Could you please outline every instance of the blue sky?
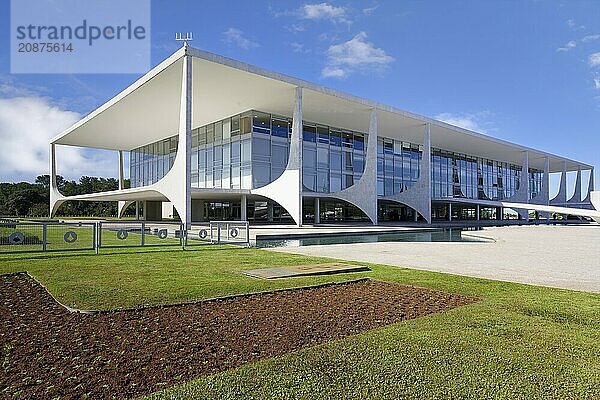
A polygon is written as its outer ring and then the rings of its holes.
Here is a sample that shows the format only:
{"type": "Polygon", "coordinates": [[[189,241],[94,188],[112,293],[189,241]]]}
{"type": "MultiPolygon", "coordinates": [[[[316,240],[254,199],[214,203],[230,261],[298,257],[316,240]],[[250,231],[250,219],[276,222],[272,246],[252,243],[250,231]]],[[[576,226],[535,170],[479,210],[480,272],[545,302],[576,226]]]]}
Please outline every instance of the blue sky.
{"type": "MultiPolygon", "coordinates": [[[[193,46],[431,117],[435,117],[478,131],[595,165],[600,165],[600,6],[597,1],[391,1],[265,2],[251,1],[152,1],[152,64],[156,65],[179,47],[173,39],[175,32],[193,31],[193,46]]],[[[5,21],[0,26],[0,133],[3,143],[17,140],[12,129],[19,129],[18,135],[35,141],[40,137],[51,137],[61,125],[89,112],[119,92],[139,76],[130,74],[14,75],[9,74],[9,1],[0,0],[0,15],[5,21]],[[42,115],[37,120],[52,119],[53,124],[26,125],[37,118],[13,115],[17,106],[42,115]]],[[[73,151],[59,172],[74,179],[82,173],[116,174],[113,154],[73,151]]],[[[33,179],[36,170],[20,166],[0,172],[0,180],[33,179]]],[[[40,145],[30,164],[46,170],[46,147],[40,145]]]]}

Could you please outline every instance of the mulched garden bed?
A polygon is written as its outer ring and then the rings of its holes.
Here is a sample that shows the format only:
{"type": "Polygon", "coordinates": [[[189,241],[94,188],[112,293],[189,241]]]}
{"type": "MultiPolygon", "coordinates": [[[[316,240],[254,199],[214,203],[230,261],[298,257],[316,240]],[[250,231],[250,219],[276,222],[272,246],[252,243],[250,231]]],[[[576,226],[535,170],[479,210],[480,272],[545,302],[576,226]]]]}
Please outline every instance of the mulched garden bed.
{"type": "Polygon", "coordinates": [[[262,359],[268,358],[401,321],[450,309],[477,301],[473,298],[396,284],[370,280],[204,301],[191,304],[89,314],[70,312],[55,301],[46,289],[26,274],[0,275],[0,344],[2,351],[2,370],[0,374],[0,393],[5,396],[20,394],[21,398],[46,398],[77,399],[87,395],[92,399],[136,397],[205,375],[212,374],[262,359]]]}

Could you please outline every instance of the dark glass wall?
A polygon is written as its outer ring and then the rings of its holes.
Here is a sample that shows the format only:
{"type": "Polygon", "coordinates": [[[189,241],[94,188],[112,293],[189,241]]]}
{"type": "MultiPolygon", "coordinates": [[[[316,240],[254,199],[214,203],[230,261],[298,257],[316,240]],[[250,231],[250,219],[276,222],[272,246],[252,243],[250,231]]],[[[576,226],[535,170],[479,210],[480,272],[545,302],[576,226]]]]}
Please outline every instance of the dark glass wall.
{"type": "MultiPolygon", "coordinates": [[[[282,174],[287,164],[291,131],[291,118],[257,111],[248,111],[192,130],[191,181],[194,188],[251,189],[263,186],[273,181],[282,174]]],[[[352,186],[363,175],[368,138],[368,134],[303,121],[303,191],[318,193],[333,193],[352,186]]],[[[512,196],[519,188],[521,177],[521,166],[432,148],[431,163],[432,198],[449,198],[454,197],[491,200],[501,200],[512,196]]],[[[377,195],[390,196],[400,193],[414,185],[419,176],[423,149],[421,145],[380,136],[377,143],[377,195]]],[[[173,164],[178,144],[176,135],[169,138],[134,149],[130,153],[130,174],[132,187],[139,187],[155,183],[167,173],[173,164]]],[[[543,176],[541,171],[530,168],[528,177],[531,198],[540,193],[543,176]]]]}

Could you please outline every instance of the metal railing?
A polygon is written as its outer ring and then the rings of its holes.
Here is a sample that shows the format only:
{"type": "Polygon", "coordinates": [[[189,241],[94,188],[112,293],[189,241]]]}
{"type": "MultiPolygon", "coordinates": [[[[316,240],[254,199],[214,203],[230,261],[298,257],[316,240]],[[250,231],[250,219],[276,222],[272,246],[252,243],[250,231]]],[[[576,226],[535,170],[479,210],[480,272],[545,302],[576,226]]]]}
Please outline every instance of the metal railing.
{"type": "Polygon", "coordinates": [[[154,246],[179,246],[183,247],[185,242],[185,231],[182,223],[170,222],[124,221],[110,221],[106,222],[98,222],[98,237],[97,248],[104,248],[145,247],[154,246]]]}
{"type": "Polygon", "coordinates": [[[66,222],[46,221],[34,222],[4,221],[0,223],[0,253],[48,252],[55,251],[96,250],[96,224],[83,222],[66,222]]]}
{"type": "Polygon", "coordinates": [[[100,248],[124,248],[162,246],[180,246],[183,250],[187,246],[198,244],[233,244],[250,246],[249,224],[245,221],[212,221],[206,225],[192,225],[190,230],[186,230],[183,224],[174,222],[122,221],[78,222],[39,221],[23,222],[12,220],[0,220],[0,254],[13,253],[88,250],[95,251],[98,255],[100,248]]]}
{"type": "Polygon", "coordinates": [[[249,245],[250,241],[249,234],[249,223],[246,221],[211,221],[209,225],[211,242],[221,244],[221,243],[242,244],[249,245]]]}

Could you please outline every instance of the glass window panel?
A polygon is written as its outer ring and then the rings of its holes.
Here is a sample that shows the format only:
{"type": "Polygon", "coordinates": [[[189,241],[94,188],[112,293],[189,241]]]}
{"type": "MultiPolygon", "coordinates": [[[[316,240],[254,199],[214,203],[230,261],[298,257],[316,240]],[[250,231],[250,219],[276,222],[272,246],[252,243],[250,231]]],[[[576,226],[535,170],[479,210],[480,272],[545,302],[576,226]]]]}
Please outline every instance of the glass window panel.
{"type": "Polygon", "coordinates": [[[277,137],[286,138],[288,137],[289,125],[287,120],[279,119],[273,119],[272,122],[272,135],[277,137]]]}
{"type": "Polygon", "coordinates": [[[255,111],[253,113],[253,131],[259,133],[266,134],[270,134],[270,122],[271,118],[269,114],[262,113],[255,111]]]}
{"type": "Polygon", "coordinates": [[[240,118],[240,130],[241,134],[251,133],[251,122],[250,117],[247,113],[240,118]]]}
{"type": "Polygon", "coordinates": [[[252,139],[253,143],[252,148],[252,155],[253,159],[268,161],[270,160],[270,141],[268,136],[265,137],[261,135],[254,135],[252,139]]]}
{"type": "Polygon", "coordinates": [[[342,146],[341,132],[336,130],[330,130],[330,144],[331,146],[340,147],[342,146]]]}
{"type": "Polygon", "coordinates": [[[222,165],[222,147],[221,145],[217,145],[213,147],[213,165],[216,167],[221,167],[222,165]]]}
{"type": "Polygon", "coordinates": [[[342,179],[340,174],[335,173],[331,173],[330,178],[330,192],[333,193],[340,191],[342,189],[341,182],[342,179]]]}
{"type": "Polygon", "coordinates": [[[364,148],[365,139],[363,134],[356,134],[355,132],[354,137],[354,148],[355,150],[364,151],[365,146],[364,148]]]}
{"type": "Polygon", "coordinates": [[[364,157],[363,155],[354,153],[353,158],[354,158],[353,163],[353,171],[358,172],[362,173],[364,169],[364,157]]]}
{"type": "Polygon", "coordinates": [[[315,191],[316,185],[316,174],[303,171],[303,185],[305,190],[311,191],[315,191]]]}
{"type": "Polygon", "coordinates": [[[318,143],[327,144],[329,144],[329,130],[327,127],[321,126],[317,126],[317,139],[318,143]]]}
{"type": "MultiPolygon", "coordinates": [[[[198,147],[199,143],[199,129],[195,129],[193,130],[192,131],[192,139],[191,146],[192,148],[197,147],[198,147]]],[[[162,154],[162,149],[160,151],[162,154]]]]}
{"type": "Polygon", "coordinates": [[[277,143],[273,141],[272,144],[272,161],[273,165],[281,165],[285,166],[287,163],[288,153],[288,149],[286,145],[282,143],[277,143]]]}
{"type": "Polygon", "coordinates": [[[223,140],[227,140],[230,139],[231,135],[231,120],[229,119],[227,119],[222,121],[223,125],[222,127],[223,135],[223,140]]]}
{"type": "Polygon", "coordinates": [[[319,192],[328,193],[329,191],[329,175],[328,171],[317,171],[317,186],[316,191],[319,192]]]}
{"type": "Polygon", "coordinates": [[[398,194],[402,192],[403,186],[402,184],[402,180],[397,179],[395,180],[394,181],[394,194],[398,194]]]}
{"type": "Polygon", "coordinates": [[[240,116],[238,115],[231,117],[231,123],[230,128],[231,126],[231,133],[236,132],[240,130],[240,116]]]}
{"type": "Polygon", "coordinates": [[[270,167],[269,163],[259,162],[254,162],[252,171],[253,183],[253,188],[257,188],[263,186],[267,184],[271,181],[270,176],[270,167]]]}
{"type": "Polygon", "coordinates": [[[198,152],[198,163],[199,169],[205,169],[206,167],[206,150],[202,149],[201,148],[198,152]]]}
{"type": "Polygon", "coordinates": [[[350,132],[343,132],[342,135],[342,141],[343,147],[349,148],[353,148],[353,134],[350,132]]]}
{"type": "Polygon", "coordinates": [[[384,142],[382,138],[378,138],[377,141],[377,154],[383,154],[383,152],[384,142]]]}
{"type": "Polygon", "coordinates": [[[231,146],[228,144],[224,144],[222,147],[222,162],[223,166],[227,166],[228,167],[231,163],[231,154],[230,156],[231,150],[231,146]]]}
{"type": "Polygon", "coordinates": [[[321,168],[328,169],[329,167],[329,149],[326,147],[317,146],[317,168],[321,168]]]}
{"type": "Polygon", "coordinates": [[[393,154],[394,152],[394,147],[393,140],[389,139],[385,139],[383,143],[383,150],[384,154],[393,154]]]}
{"type": "Polygon", "coordinates": [[[204,126],[199,128],[198,129],[198,144],[201,145],[205,145],[207,142],[206,131],[206,127],[204,126]]]}
{"type": "Polygon", "coordinates": [[[352,186],[354,182],[354,176],[350,174],[345,174],[344,177],[344,182],[343,189],[348,188],[352,186]]]}
{"type": "Polygon", "coordinates": [[[239,189],[241,184],[240,174],[241,170],[240,166],[238,165],[232,165],[231,170],[231,187],[235,189],[239,189]]]}
{"type": "Polygon", "coordinates": [[[303,164],[305,167],[315,169],[316,167],[316,149],[313,147],[309,147],[305,144],[303,148],[303,164]]]}
{"type": "Polygon", "coordinates": [[[206,126],[206,129],[207,143],[210,144],[214,142],[214,127],[211,123],[210,125],[206,126]]]}
{"type": "Polygon", "coordinates": [[[393,177],[394,173],[394,169],[393,156],[387,155],[386,154],[385,161],[385,176],[388,177],[393,177]]]}
{"type": "MultiPolygon", "coordinates": [[[[251,139],[244,139],[241,143],[241,161],[243,164],[252,162],[251,161],[252,147],[251,139]]],[[[244,184],[244,182],[241,183],[244,184]]],[[[242,187],[245,188],[247,187],[242,187]]]]}
{"type": "Polygon", "coordinates": [[[353,153],[350,151],[344,151],[343,154],[344,161],[345,171],[350,172],[354,171],[353,170],[353,153]]]}
{"type": "Polygon", "coordinates": [[[231,146],[231,157],[232,163],[236,163],[234,162],[240,163],[241,153],[240,147],[241,143],[240,141],[233,141],[230,146],[231,146]]]}
{"type": "Polygon", "coordinates": [[[386,177],[384,181],[384,192],[386,196],[390,196],[393,195],[394,191],[394,183],[393,178],[390,178],[386,177]]]}
{"type": "Polygon", "coordinates": [[[214,140],[215,142],[219,142],[222,141],[223,137],[222,130],[222,122],[220,121],[214,123],[214,129],[213,127],[214,135],[214,140]]]}
{"type": "Polygon", "coordinates": [[[342,167],[342,155],[341,151],[333,150],[333,148],[330,152],[330,169],[333,171],[341,171],[342,167]]]}
{"type": "Polygon", "coordinates": [[[305,125],[303,123],[303,140],[309,142],[316,142],[316,128],[315,126],[305,125]]]}
{"type": "Polygon", "coordinates": [[[244,189],[252,189],[252,170],[250,165],[246,165],[248,166],[242,166],[241,171],[240,169],[241,175],[241,188],[244,189]]]}
{"type": "MultiPolygon", "coordinates": [[[[198,160],[199,154],[198,150],[193,150],[191,156],[191,168],[192,172],[196,172],[198,169],[198,160]]],[[[161,167],[161,173],[162,171],[162,165],[161,167]]]]}

